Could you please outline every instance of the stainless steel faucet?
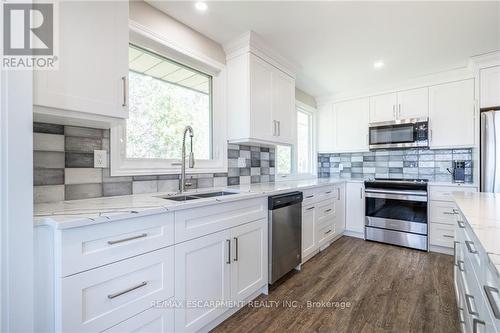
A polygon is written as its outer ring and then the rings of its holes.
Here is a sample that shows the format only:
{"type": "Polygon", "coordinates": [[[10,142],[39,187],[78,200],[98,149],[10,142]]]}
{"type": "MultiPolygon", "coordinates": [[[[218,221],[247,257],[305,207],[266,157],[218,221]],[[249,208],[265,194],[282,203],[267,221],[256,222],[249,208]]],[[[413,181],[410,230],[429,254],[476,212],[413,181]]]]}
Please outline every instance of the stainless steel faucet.
{"type": "Polygon", "coordinates": [[[188,131],[190,134],[190,143],[189,164],[189,168],[194,168],[195,163],[193,149],[193,140],[194,134],[193,130],[191,126],[186,126],[183,133],[182,148],[181,173],[179,187],[179,193],[184,193],[186,185],[191,187],[192,183],[186,183],[185,176],[186,178],[186,165],[185,161],[186,157],[186,135],[188,131]]]}

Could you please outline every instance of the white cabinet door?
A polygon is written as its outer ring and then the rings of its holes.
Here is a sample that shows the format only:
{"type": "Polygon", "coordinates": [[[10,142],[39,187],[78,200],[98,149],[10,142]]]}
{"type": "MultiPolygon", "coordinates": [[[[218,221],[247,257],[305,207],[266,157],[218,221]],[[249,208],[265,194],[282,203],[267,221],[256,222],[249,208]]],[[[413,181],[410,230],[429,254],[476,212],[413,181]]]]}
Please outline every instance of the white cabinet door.
{"type": "Polygon", "coordinates": [[[323,153],[330,153],[335,151],[335,133],[334,126],[335,126],[333,105],[328,104],[322,106],[318,108],[317,117],[317,125],[318,131],[317,138],[318,152],[323,153]]]}
{"type": "Polygon", "coordinates": [[[252,124],[251,136],[258,139],[265,140],[273,140],[275,137],[275,124],[272,119],[273,101],[272,66],[261,59],[253,55],[250,55],[250,116],[252,124]]]}
{"type": "Polygon", "coordinates": [[[337,200],[335,204],[335,235],[339,235],[343,233],[346,227],[345,204],[346,200],[345,195],[345,184],[338,184],[334,186],[337,193],[337,200]]]}
{"type": "Polygon", "coordinates": [[[483,108],[492,107],[496,107],[500,106],[500,66],[494,66],[496,67],[485,68],[480,71],[480,107],[483,108]]]}
{"type": "Polygon", "coordinates": [[[175,262],[176,300],[182,302],[184,306],[175,308],[175,332],[192,332],[197,331],[225,312],[227,308],[223,306],[196,306],[186,307],[184,302],[225,301],[230,299],[231,284],[230,279],[231,269],[230,244],[231,234],[228,229],[220,232],[175,245],[175,262]]]}
{"type": "Polygon", "coordinates": [[[364,98],[338,103],[334,105],[336,137],[336,151],[343,152],[353,152],[368,151],[368,142],[369,98],[364,98]]]}
{"type": "Polygon", "coordinates": [[[365,209],[364,186],[362,182],[347,182],[346,185],[346,230],[352,232],[364,234],[365,209]]]}
{"type": "Polygon", "coordinates": [[[428,87],[422,88],[409,90],[398,92],[397,119],[404,119],[417,118],[428,117],[429,113],[429,105],[428,87]]]}
{"type": "Polygon", "coordinates": [[[396,115],[397,97],[397,93],[392,93],[388,94],[380,95],[370,97],[370,109],[369,113],[370,113],[369,119],[370,123],[379,122],[391,121],[396,119],[396,115]]]}
{"type": "Polygon", "coordinates": [[[128,10],[128,1],[74,1],[59,1],[59,41],[58,70],[35,71],[34,76],[34,105],[121,118],[128,118],[128,113],[126,83],[128,79],[128,45],[129,41],[128,10]]]}
{"type": "Polygon", "coordinates": [[[429,97],[430,137],[430,148],[438,148],[471,147],[475,145],[475,113],[474,90],[474,79],[460,81],[433,86],[429,88],[429,97]]]}
{"type": "Polygon", "coordinates": [[[261,220],[239,226],[231,229],[232,248],[231,255],[231,300],[236,301],[243,301],[268,283],[268,236],[268,228],[266,218],[261,220]]]}
{"type": "Polygon", "coordinates": [[[316,230],[315,229],[316,211],[315,204],[307,206],[302,207],[302,261],[317,250],[316,230]]]}
{"type": "Polygon", "coordinates": [[[273,120],[277,123],[273,123],[273,129],[276,125],[275,137],[274,141],[282,143],[293,144],[295,143],[296,122],[295,99],[295,83],[294,79],[283,72],[273,67],[272,74],[272,108],[273,120]]]}
{"type": "Polygon", "coordinates": [[[170,333],[174,331],[174,312],[172,308],[168,308],[168,301],[165,302],[166,308],[162,307],[164,303],[159,301],[159,307],[152,308],[141,313],[116,325],[109,329],[104,331],[104,333],[170,333]]]}

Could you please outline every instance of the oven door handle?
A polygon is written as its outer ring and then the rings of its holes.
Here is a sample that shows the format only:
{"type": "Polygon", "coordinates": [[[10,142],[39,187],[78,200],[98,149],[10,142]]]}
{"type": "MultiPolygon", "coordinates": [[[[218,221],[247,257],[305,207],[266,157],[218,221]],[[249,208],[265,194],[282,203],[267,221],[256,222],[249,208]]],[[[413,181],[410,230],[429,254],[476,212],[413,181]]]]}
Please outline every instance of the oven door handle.
{"type": "Polygon", "coordinates": [[[390,199],[407,201],[426,202],[427,202],[427,196],[419,195],[399,194],[395,194],[386,192],[382,193],[376,192],[370,192],[366,191],[366,197],[367,199],[371,198],[390,199]]]}
{"type": "Polygon", "coordinates": [[[427,192],[425,191],[410,191],[404,190],[400,191],[396,190],[389,190],[385,189],[381,190],[377,189],[366,189],[365,192],[368,193],[377,193],[392,194],[411,195],[416,195],[427,196],[427,192]]]}

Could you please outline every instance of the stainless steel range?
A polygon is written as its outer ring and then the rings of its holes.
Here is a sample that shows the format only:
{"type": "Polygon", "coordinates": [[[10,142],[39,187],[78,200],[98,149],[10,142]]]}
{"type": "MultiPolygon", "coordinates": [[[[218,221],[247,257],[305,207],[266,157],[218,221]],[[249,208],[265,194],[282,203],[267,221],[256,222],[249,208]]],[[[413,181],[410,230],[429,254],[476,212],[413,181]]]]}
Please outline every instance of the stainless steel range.
{"type": "Polygon", "coordinates": [[[428,250],[428,201],[427,180],[421,179],[383,179],[377,178],[374,180],[365,181],[365,217],[365,238],[369,240],[401,246],[423,250],[428,250]]]}

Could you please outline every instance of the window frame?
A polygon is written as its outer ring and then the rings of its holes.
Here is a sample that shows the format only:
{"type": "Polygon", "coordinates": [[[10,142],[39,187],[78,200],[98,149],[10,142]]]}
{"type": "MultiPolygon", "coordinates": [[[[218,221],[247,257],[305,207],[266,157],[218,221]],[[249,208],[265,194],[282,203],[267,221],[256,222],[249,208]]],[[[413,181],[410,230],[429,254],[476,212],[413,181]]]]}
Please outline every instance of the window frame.
{"type": "MultiPolygon", "coordinates": [[[[212,160],[196,160],[195,168],[186,168],[187,174],[227,172],[227,123],[225,97],[226,93],[226,75],[225,66],[206,57],[194,54],[186,50],[179,49],[140,27],[131,26],[129,43],[172,60],[180,64],[211,76],[212,80],[211,112],[212,122],[211,136],[212,142],[212,160]]],[[[126,120],[119,120],[111,124],[110,145],[110,170],[112,176],[156,175],[163,174],[180,174],[180,159],[163,159],[129,158],[125,157],[126,133],[126,120]]]]}
{"type": "MultiPolygon", "coordinates": [[[[291,146],[292,150],[291,163],[292,169],[290,174],[280,174],[276,173],[275,181],[282,181],[304,179],[317,178],[317,165],[316,161],[317,149],[317,110],[309,105],[302,102],[296,100],[295,108],[295,112],[299,113],[299,111],[307,113],[311,116],[311,120],[310,129],[311,129],[310,138],[311,149],[310,153],[311,173],[298,173],[298,166],[297,168],[298,160],[298,137],[296,134],[295,143],[291,146]]],[[[277,159],[277,148],[276,150],[276,161],[277,159]]],[[[295,128],[295,132],[297,135],[297,131],[295,128]]],[[[297,126],[297,121],[294,125],[297,126]]]]}

